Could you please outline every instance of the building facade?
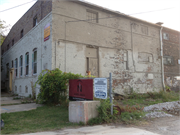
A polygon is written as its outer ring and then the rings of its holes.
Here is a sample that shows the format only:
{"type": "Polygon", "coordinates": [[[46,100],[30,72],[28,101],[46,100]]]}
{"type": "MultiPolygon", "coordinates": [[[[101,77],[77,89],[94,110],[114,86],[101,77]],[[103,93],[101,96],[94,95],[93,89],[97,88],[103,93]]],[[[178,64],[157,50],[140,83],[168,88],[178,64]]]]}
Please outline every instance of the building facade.
{"type": "MultiPolygon", "coordinates": [[[[19,29],[21,39],[3,52],[3,66],[6,67],[2,74],[2,80],[6,83],[10,90],[22,95],[27,96],[32,93],[32,84],[34,84],[42,70],[47,69],[53,70],[53,69],[58,68],[65,72],[80,73],[78,74],[86,75],[86,71],[91,71],[92,76],[101,77],[108,77],[110,72],[112,73],[113,81],[113,88],[115,93],[121,94],[128,93],[133,90],[142,93],[155,90],[157,91],[163,89],[162,80],[162,59],[160,54],[161,48],[161,41],[160,34],[161,26],[144,21],[124,14],[106,9],[96,5],[80,1],[68,1],[54,0],[42,8],[44,8],[48,12],[42,13],[45,15],[39,20],[35,21],[36,16],[31,18],[29,25],[31,25],[31,29],[21,37],[21,30],[27,31],[22,25],[19,25],[19,21],[14,25],[3,44],[2,49],[5,49],[9,43],[13,38],[13,29],[16,29],[21,26],[19,29]],[[36,24],[35,26],[31,24],[36,24]]],[[[34,9],[38,5],[43,5],[39,0],[20,20],[27,21],[25,16],[28,16],[33,10],[33,15],[37,14],[34,9]]],[[[40,92],[38,88],[36,88],[36,93],[40,92]]]]}
{"type": "Polygon", "coordinates": [[[180,77],[180,62],[177,61],[180,60],[180,32],[171,29],[165,28],[163,28],[163,45],[164,69],[164,81],[166,86],[170,87],[170,89],[175,91],[179,91],[180,85],[180,77]]]}

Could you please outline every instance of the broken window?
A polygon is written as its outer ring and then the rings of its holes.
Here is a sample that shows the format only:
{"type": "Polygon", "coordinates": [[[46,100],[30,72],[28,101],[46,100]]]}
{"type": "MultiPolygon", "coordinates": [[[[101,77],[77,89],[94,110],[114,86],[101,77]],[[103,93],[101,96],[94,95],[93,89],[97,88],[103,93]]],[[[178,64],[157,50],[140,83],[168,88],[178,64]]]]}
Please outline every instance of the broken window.
{"type": "Polygon", "coordinates": [[[33,69],[33,74],[36,74],[37,72],[37,49],[36,47],[33,51],[32,57],[32,61],[33,67],[32,65],[33,69]]]}
{"type": "Polygon", "coordinates": [[[20,71],[20,75],[22,78],[23,72],[23,56],[21,54],[19,62],[20,66],[19,64],[20,71]]]}
{"type": "Polygon", "coordinates": [[[20,38],[22,38],[24,36],[23,29],[22,29],[20,34],[20,38]]]}
{"type": "Polygon", "coordinates": [[[167,33],[163,33],[163,39],[168,40],[169,40],[169,34],[167,33]]]}
{"type": "Polygon", "coordinates": [[[27,76],[29,73],[29,54],[28,51],[25,55],[25,62],[26,74],[27,76]]]}
{"type": "Polygon", "coordinates": [[[171,56],[163,56],[163,59],[164,65],[174,65],[174,58],[171,56]]]}
{"type": "Polygon", "coordinates": [[[98,13],[94,11],[88,10],[87,11],[87,21],[95,23],[98,23],[98,13]]]}

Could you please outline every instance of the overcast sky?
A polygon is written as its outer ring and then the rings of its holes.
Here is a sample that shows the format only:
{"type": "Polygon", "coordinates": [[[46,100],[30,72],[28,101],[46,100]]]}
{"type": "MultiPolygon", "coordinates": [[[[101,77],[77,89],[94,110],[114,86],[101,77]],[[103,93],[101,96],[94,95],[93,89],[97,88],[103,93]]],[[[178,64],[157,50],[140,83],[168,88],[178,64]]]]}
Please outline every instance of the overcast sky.
{"type": "MultiPolygon", "coordinates": [[[[94,4],[108,8],[112,10],[118,11],[135,17],[143,20],[148,21],[154,23],[161,22],[165,23],[162,25],[173,29],[180,31],[180,0],[85,0],[87,1],[94,4]],[[145,12],[147,13],[142,13],[145,12]],[[135,14],[138,13],[140,14],[135,14]]],[[[19,19],[37,0],[0,0],[0,19],[6,21],[6,24],[10,24],[12,27],[19,19]],[[29,3],[7,11],[1,12],[2,11],[22,4],[27,3],[28,1],[29,3]]]]}

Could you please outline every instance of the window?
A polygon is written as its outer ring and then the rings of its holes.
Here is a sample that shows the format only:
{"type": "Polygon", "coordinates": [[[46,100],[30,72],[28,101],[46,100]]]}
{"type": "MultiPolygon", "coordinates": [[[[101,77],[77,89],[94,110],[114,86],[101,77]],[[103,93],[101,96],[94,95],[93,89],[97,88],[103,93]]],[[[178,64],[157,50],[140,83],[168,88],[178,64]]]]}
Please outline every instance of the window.
{"type": "Polygon", "coordinates": [[[19,87],[19,92],[21,93],[22,92],[21,88],[21,84],[19,87]]]}
{"type": "Polygon", "coordinates": [[[28,75],[29,73],[29,55],[28,51],[25,55],[25,68],[26,72],[25,70],[26,73],[24,74],[28,75]]]}
{"type": "Polygon", "coordinates": [[[33,27],[37,25],[38,21],[37,23],[37,17],[36,15],[33,19],[33,27]]]}
{"type": "Polygon", "coordinates": [[[21,54],[19,62],[20,73],[20,76],[24,75],[23,74],[23,56],[21,54]]]}
{"type": "Polygon", "coordinates": [[[32,62],[33,74],[36,74],[37,72],[37,51],[36,47],[33,51],[32,58],[32,62]]]}
{"type": "Polygon", "coordinates": [[[23,36],[23,30],[21,30],[20,37],[21,39],[23,36]]]}
{"type": "Polygon", "coordinates": [[[7,46],[7,51],[9,48],[9,43],[7,46]]]}
{"type": "Polygon", "coordinates": [[[163,59],[164,65],[174,65],[174,58],[171,56],[164,56],[163,59]]]}
{"type": "Polygon", "coordinates": [[[168,40],[169,40],[169,34],[167,33],[163,33],[163,39],[168,40]]]}
{"type": "Polygon", "coordinates": [[[6,66],[6,78],[9,78],[9,63],[7,63],[6,66]]]}
{"type": "Polygon", "coordinates": [[[25,86],[25,93],[28,93],[28,88],[29,87],[25,86]]]}
{"type": "Polygon", "coordinates": [[[90,22],[98,23],[98,13],[94,11],[88,10],[87,11],[87,20],[90,22]]]}
{"type": "Polygon", "coordinates": [[[15,77],[17,77],[18,73],[18,68],[17,70],[18,66],[18,59],[16,57],[15,62],[15,77]]]}
{"type": "Polygon", "coordinates": [[[14,65],[13,63],[13,59],[12,61],[12,69],[14,65]]]}
{"type": "Polygon", "coordinates": [[[12,47],[14,44],[14,38],[12,41],[12,47]]]}

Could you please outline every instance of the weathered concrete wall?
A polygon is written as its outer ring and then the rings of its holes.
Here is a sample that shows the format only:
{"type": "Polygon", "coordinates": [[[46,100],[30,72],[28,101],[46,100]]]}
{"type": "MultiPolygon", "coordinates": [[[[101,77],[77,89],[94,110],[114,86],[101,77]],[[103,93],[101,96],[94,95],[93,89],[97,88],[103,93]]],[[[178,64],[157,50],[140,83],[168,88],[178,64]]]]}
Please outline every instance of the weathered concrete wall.
{"type": "MultiPolygon", "coordinates": [[[[34,85],[39,75],[43,69],[51,69],[52,63],[52,38],[52,34],[51,32],[50,39],[45,42],[44,41],[44,28],[49,22],[52,29],[52,15],[50,14],[47,16],[40,22],[20,40],[12,47],[6,52],[3,55],[3,67],[4,69],[2,73],[1,79],[5,82],[6,80],[6,86],[8,89],[8,83],[9,81],[6,75],[7,72],[6,65],[8,62],[11,69],[12,65],[12,60],[14,64],[15,67],[15,59],[18,58],[18,76],[15,78],[14,74],[13,77],[13,90],[14,92],[25,96],[29,96],[29,94],[32,94],[31,80],[32,81],[34,85]],[[33,49],[37,47],[37,74],[33,75],[32,72],[32,57],[33,49]],[[29,74],[27,77],[25,74],[25,55],[28,51],[29,53],[29,74]],[[23,74],[21,77],[20,74],[19,59],[22,54],[23,58],[23,74]],[[28,91],[25,91],[25,87],[28,87],[28,91]],[[17,91],[15,91],[15,87],[17,87],[17,91]]],[[[36,88],[36,92],[40,91],[36,88]]]]}
{"type": "Polygon", "coordinates": [[[165,76],[164,81],[165,79],[165,85],[169,86],[171,89],[172,90],[179,91],[180,85],[180,81],[175,78],[175,77],[180,76],[180,65],[178,63],[178,59],[180,59],[180,41],[180,32],[166,28],[163,29],[163,35],[164,33],[168,34],[168,39],[164,39],[164,36],[163,39],[163,45],[164,61],[168,61],[165,59],[169,57],[171,60],[171,62],[165,63],[164,64],[164,72],[165,76]]]}
{"type": "Polygon", "coordinates": [[[66,72],[80,73],[85,76],[87,68],[87,56],[86,52],[88,48],[92,48],[97,49],[97,55],[96,59],[98,59],[98,77],[108,77],[110,71],[113,73],[113,85],[115,92],[122,93],[126,90],[134,89],[135,90],[139,90],[139,92],[143,92],[155,90],[159,90],[162,88],[161,75],[160,44],[159,32],[160,28],[154,25],[141,21],[136,20],[126,17],[112,13],[96,8],[88,6],[80,5],[75,2],[64,2],[55,0],[57,1],[53,1],[52,9],[53,21],[53,26],[52,30],[53,38],[53,50],[54,54],[57,54],[53,60],[52,63],[53,68],[57,67],[66,72]],[[91,10],[98,13],[98,18],[107,18],[105,19],[99,19],[98,23],[94,23],[86,21],[79,21],[82,20],[86,20],[87,9],[91,10]],[[118,16],[113,18],[108,18],[106,17],[118,16]]]}
{"type": "Polygon", "coordinates": [[[98,116],[98,113],[97,108],[100,104],[100,101],[73,101],[69,102],[69,121],[72,122],[77,123],[82,122],[86,124],[88,121],[89,120],[98,116]]]}

